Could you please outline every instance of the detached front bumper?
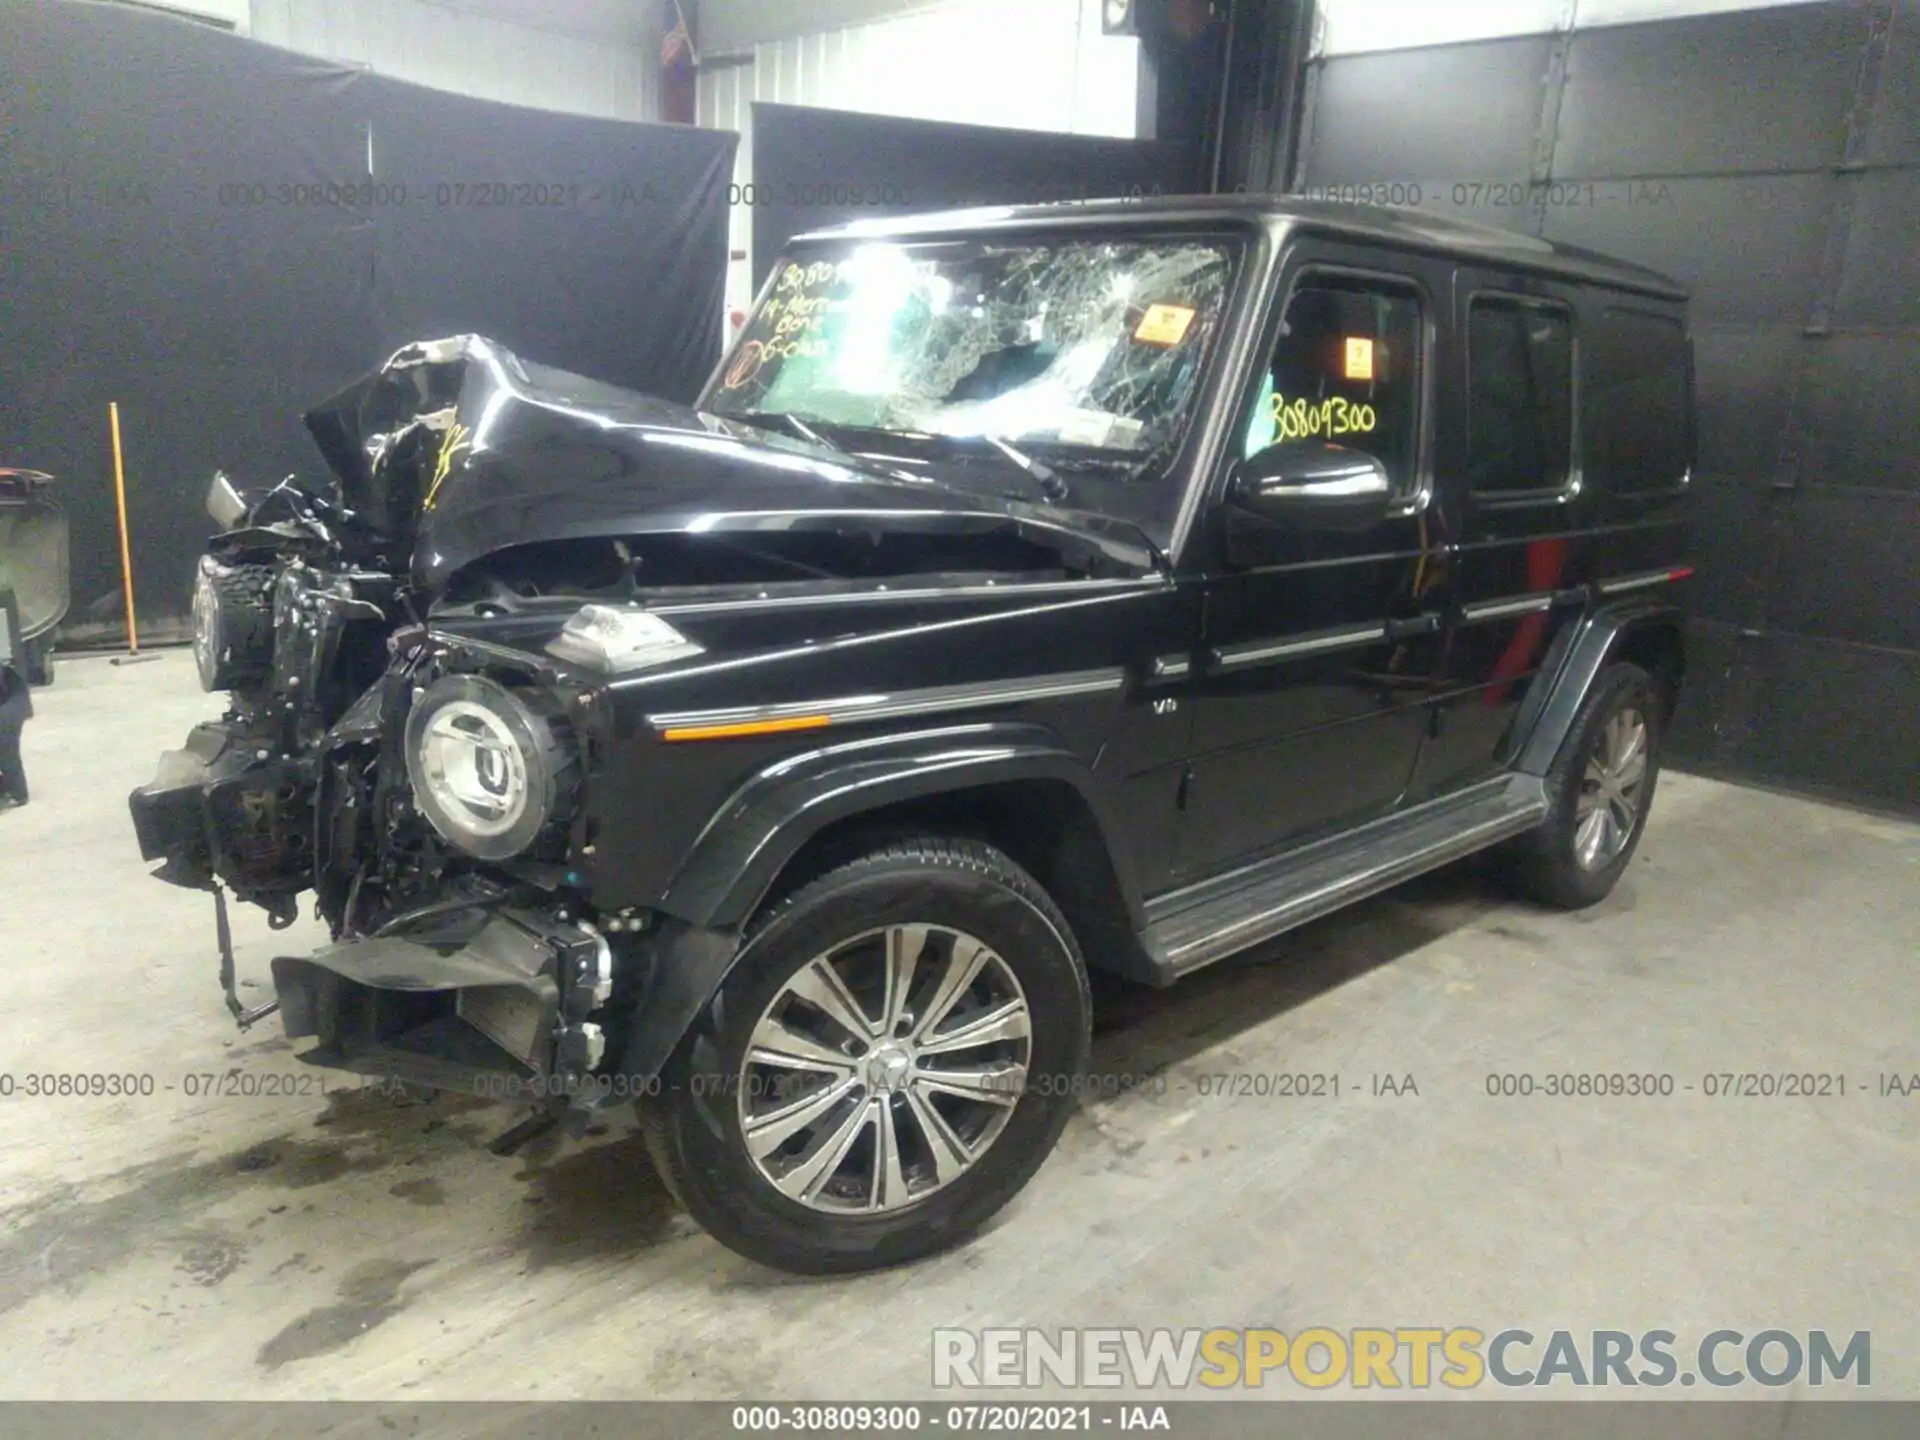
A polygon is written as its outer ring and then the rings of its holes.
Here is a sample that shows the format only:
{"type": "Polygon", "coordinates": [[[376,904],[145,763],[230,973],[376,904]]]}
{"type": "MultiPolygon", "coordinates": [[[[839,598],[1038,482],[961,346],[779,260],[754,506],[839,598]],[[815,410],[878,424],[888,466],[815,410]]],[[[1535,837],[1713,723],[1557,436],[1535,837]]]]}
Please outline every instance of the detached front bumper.
{"type": "Polygon", "coordinates": [[[307,1063],[498,1098],[545,1098],[591,1105],[598,1100],[591,1073],[604,1059],[605,1036],[589,1017],[606,1003],[612,988],[612,955],[606,939],[591,928],[536,911],[474,904],[428,914],[406,932],[342,940],[307,957],[274,959],[271,972],[287,1037],[315,1037],[321,1043],[299,1057],[307,1063]]]}
{"type": "Polygon", "coordinates": [[[358,860],[364,858],[366,800],[336,795],[326,752],[311,760],[285,760],[229,720],[196,727],[183,748],[164,754],[154,779],[131,794],[130,809],[143,857],[163,862],[158,877],[213,893],[219,924],[222,990],[243,1029],[277,1010],[289,1039],[317,1041],[298,1058],[316,1065],[494,1098],[531,1100],[574,1121],[610,1103],[652,1093],[662,1066],[718,984],[739,943],[737,933],[695,927],[671,916],[626,917],[614,935],[602,935],[589,896],[534,875],[454,861],[433,867],[403,912],[356,904],[358,860]],[[297,895],[310,888],[340,939],[305,956],[283,956],[272,961],[273,1000],[255,1008],[242,1003],[224,913],[227,893],[264,905],[277,926],[293,920],[297,895]]]}
{"type": "Polygon", "coordinates": [[[260,902],[276,913],[290,915],[293,896],[311,884],[312,778],[309,765],[277,757],[224,722],[206,722],[192,730],[184,748],[163,753],[154,779],[132,792],[128,804],[143,859],[164,861],[158,877],[189,888],[208,889],[218,879],[242,898],[260,902]]]}

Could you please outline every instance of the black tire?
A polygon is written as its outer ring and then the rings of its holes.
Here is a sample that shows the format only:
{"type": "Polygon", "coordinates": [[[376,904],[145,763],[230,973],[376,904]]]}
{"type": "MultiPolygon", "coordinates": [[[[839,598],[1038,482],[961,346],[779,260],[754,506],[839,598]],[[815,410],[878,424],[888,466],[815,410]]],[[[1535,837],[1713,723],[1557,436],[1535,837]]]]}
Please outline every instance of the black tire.
{"type": "Polygon", "coordinates": [[[1545,780],[1551,807],[1542,825],[1515,840],[1507,852],[1510,872],[1523,893],[1540,903],[1566,910],[1587,908],[1608,896],[1630,863],[1644,830],[1657,785],[1663,722],[1668,709],[1657,684],[1647,672],[1629,663],[1616,663],[1603,672],[1574,722],[1566,742],[1545,780]],[[1589,766],[1606,742],[1610,721],[1636,713],[1645,726],[1644,769],[1625,842],[1603,864],[1583,865],[1576,846],[1580,805],[1589,766]]]}
{"type": "Polygon", "coordinates": [[[52,641],[41,644],[27,644],[25,658],[27,679],[30,685],[42,688],[52,686],[55,676],[55,662],[52,641]]]}
{"type": "MultiPolygon", "coordinates": [[[[740,956],[713,1001],[667,1062],[658,1094],[640,1103],[643,1134],[660,1176],[698,1222],[726,1247],[771,1267],[806,1274],[848,1273],[899,1265],[948,1248],[972,1236],[1026,1184],[1050,1153],[1069,1117],[1087,1063],[1091,1009],[1085,968],[1069,926],[1044,889],[1009,858],[984,844],[948,838],[914,838],[887,845],[826,873],[770,907],[750,928],[740,956]],[[748,1036],[791,979],[835,946],[889,924],[949,927],[983,941],[1017,981],[1029,1018],[1026,1079],[995,1137],[951,1181],[892,1210],[829,1214],[780,1192],[747,1151],[740,1101],[748,1036]]],[[[862,1089],[858,1103],[905,1104],[862,1089]]]]}

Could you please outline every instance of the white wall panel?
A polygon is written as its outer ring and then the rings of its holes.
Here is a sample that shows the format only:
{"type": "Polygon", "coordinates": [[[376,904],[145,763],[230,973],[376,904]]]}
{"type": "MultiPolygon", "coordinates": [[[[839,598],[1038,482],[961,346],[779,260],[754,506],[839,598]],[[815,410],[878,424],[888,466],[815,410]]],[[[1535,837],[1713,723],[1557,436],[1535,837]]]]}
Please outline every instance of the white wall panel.
{"type": "MultiPolygon", "coordinates": [[[[721,65],[712,64],[715,50],[704,37],[696,116],[702,126],[738,130],[742,136],[734,177],[743,186],[752,174],[751,107],[754,101],[845,110],[955,123],[1130,138],[1136,134],[1139,60],[1138,40],[1101,33],[1099,0],[948,0],[867,23],[761,43],[721,65]]],[[[728,306],[745,306],[750,300],[751,261],[735,261],[730,267],[728,306]]],[[[734,207],[730,243],[736,253],[751,250],[751,209],[734,207]]],[[[703,18],[710,37],[724,3],[703,18]]]]}
{"type": "Polygon", "coordinates": [[[1315,53],[1335,55],[1481,40],[1802,3],[1806,0],[1458,0],[1442,5],[1429,0],[1319,0],[1315,53]]]}
{"type": "Polygon", "coordinates": [[[809,33],[841,30],[871,23],[889,16],[937,5],[941,0],[703,0],[699,17],[701,46],[725,52],[809,33]]]}
{"type": "Polygon", "coordinates": [[[658,34],[645,6],[633,5],[618,13],[636,17],[626,22],[601,6],[457,5],[421,0],[251,0],[252,38],[314,55],[365,66],[377,73],[481,98],[560,111],[631,120],[658,117],[658,34]]]}
{"type": "Polygon", "coordinates": [[[1098,0],[948,0],[944,4],[867,24],[773,41],[753,47],[756,99],[954,122],[1131,137],[1135,132],[1138,41],[1100,34],[1098,0]]]}
{"type": "MultiPolygon", "coordinates": [[[[744,185],[752,174],[752,145],[751,107],[756,97],[757,65],[749,64],[702,69],[699,75],[695,119],[701,127],[734,130],[741,135],[734,168],[734,182],[744,185]]],[[[736,204],[729,207],[729,258],[725,307],[730,312],[747,307],[751,300],[751,255],[753,213],[750,205],[736,204]]],[[[723,346],[731,342],[733,330],[730,320],[723,316],[723,346]]]]}

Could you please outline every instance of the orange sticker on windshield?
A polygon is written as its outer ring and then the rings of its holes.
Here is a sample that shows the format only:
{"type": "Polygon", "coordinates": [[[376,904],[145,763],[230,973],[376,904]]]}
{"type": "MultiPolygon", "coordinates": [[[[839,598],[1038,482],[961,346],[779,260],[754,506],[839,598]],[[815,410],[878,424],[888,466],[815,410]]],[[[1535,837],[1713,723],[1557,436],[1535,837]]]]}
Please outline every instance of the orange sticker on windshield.
{"type": "Polygon", "coordinates": [[[1345,341],[1344,358],[1344,376],[1350,380],[1371,382],[1374,378],[1374,343],[1372,339],[1361,337],[1347,337],[1345,341]]]}
{"type": "Polygon", "coordinates": [[[1157,303],[1149,306],[1134,333],[1135,341],[1164,346],[1177,345],[1183,340],[1196,314],[1193,308],[1175,305],[1157,303]]]}

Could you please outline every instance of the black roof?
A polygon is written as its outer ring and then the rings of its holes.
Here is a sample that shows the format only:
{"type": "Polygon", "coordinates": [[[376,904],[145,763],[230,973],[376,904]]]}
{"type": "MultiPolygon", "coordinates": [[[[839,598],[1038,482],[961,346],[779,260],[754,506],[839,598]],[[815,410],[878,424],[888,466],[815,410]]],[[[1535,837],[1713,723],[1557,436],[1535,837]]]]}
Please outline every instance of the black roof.
{"type": "Polygon", "coordinates": [[[965,209],[860,220],[795,237],[798,241],[845,237],[929,238],[964,231],[1087,223],[1229,220],[1295,227],[1497,265],[1569,277],[1678,300],[1687,298],[1683,284],[1657,271],[1580,248],[1416,208],[1339,203],[1282,195],[1222,194],[1129,199],[1122,198],[965,209]]]}

